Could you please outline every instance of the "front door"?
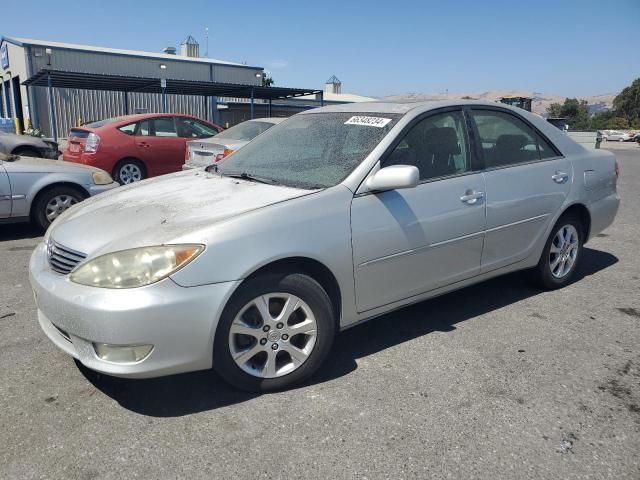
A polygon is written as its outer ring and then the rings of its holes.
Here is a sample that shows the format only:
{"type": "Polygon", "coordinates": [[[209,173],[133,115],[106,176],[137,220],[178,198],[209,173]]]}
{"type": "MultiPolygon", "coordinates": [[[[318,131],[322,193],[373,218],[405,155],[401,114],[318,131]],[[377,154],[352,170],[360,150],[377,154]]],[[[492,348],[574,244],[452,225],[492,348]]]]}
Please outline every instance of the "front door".
{"type": "Polygon", "coordinates": [[[8,175],[2,164],[0,160],[0,218],[7,218],[11,216],[12,206],[12,193],[8,175]]]}
{"type": "Polygon", "coordinates": [[[544,233],[557,212],[562,206],[569,192],[573,174],[571,162],[562,156],[540,133],[513,113],[497,109],[472,109],[471,114],[478,133],[480,149],[484,158],[485,165],[487,221],[481,271],[490,271],[525,259],[544,233]]]}
{"type": "Polygon", "coordinates": [[[416,188],[355,195],[352,204],[352,235],[354,270],[358,311],[362,312],[420,294],[479,274],[485,224],[484,181],[483,173],[473,171],[464,119],[461,110],[451,110],[422,118],[407,129],[406,133],[391,151],[381,159],[381,167],[403,164],[416,166],[420,172],[421,183],[416,188]]]}

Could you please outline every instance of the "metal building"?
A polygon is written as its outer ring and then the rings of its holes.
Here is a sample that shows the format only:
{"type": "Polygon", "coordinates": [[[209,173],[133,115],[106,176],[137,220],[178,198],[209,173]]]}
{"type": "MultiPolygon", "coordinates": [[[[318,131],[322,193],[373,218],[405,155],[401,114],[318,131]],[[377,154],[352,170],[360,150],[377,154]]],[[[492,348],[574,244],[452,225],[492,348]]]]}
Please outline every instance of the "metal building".
{"type": "Polygon", "coordinates": [[[246,102],[245,99],[206,97],[192,95],[148,93],[62,88],[49,89],[41,86],[27,86],[23,83],[41,71],[46,70],[147,78],[161,81],[180,80],[214,82],[261,86],[264,68],[245,65],[240,63],[199,57],[199,46],[190,35],[181,45],[180,55],[176,55],[174,47],[167,47],[164,53],[156,53],[89,46],[11,37],[3,37],[0,43],[1,60],[0,79],[0,117],[15,117],[21,130],[30,125],[51,136],[58,132],[64,136],[72,126],[94,120],[131,113],[155,112],[164,110],[194,115],[220,123],[219,101],[246,102]],[[58,113],[52,116],[52,110],[58,113]]]}

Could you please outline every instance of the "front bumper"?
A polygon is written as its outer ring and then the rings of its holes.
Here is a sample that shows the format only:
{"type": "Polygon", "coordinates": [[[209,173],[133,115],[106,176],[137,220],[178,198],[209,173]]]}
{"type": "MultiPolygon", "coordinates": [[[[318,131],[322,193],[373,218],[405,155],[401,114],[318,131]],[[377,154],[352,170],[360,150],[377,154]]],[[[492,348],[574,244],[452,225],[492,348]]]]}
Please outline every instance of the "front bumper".
{"type": "Polygon", "coordinates": [[[169,278],[145,287],[118,290],[90,287],[73,283],[66,276],[55,273],[48,266],[45,244],[40,244],[33,253],[30,263],[30,279],[36,301],[38,319],[43,331],[58,347],[91,369],[115,376],[139,378],[153,377],[210,368],[212,364],[213,339],[219,318],[229,297],[239,282],[228,282],[187,288],[179,286],[169,278]],[[154,345],[151,353],[140,362],[116,363],[102,360],[95,353],[93,343],[117,345],[154,345]]]}

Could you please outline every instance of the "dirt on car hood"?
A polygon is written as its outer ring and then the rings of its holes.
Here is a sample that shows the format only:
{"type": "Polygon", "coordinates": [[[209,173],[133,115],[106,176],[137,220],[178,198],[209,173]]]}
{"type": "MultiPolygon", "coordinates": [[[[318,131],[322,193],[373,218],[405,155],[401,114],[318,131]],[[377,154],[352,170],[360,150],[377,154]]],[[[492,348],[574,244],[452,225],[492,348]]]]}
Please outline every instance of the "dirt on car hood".
{"type": "Polygon", "coordinates": [[[175,239],[231,217],[276,203],[313,193],[313,191],[265,184],[208,173],[204,171],[187,171],[160,177],[113,190],[93,197],[70,209],[52,224],[49,234],[54,241],[64,246],[91,256],[129,248],[170,243],[175,239]]]}

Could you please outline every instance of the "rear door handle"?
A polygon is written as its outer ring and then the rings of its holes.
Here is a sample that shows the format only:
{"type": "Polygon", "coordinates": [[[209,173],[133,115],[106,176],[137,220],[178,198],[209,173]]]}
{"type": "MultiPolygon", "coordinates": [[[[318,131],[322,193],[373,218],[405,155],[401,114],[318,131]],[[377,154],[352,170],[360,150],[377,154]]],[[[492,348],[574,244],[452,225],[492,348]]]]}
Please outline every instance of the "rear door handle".
{"type": "Polygon", "coordinates": [[[144,142],[142,142],[138,144],[138,146],[143,147],[144,147],[148,148],[149,146],[150,145],[144,142]]]}
{"type": "Polygon", "coordinates": [[[472,190],[467,190],[464,195],[460,197],[460,200],[464,203],[469,204],[467,205],[472,205],[476,203],[480,200],[484,198],[484,192],[480,192],[472,190]]]}
{"type": "Polygon", "coordinates": [[[559,184],[563,183],[567,180],[569,176],[567,173],[560,171],[556,171],[556,172],[552,177],[553,181],[554,181],[559,184]]]}

